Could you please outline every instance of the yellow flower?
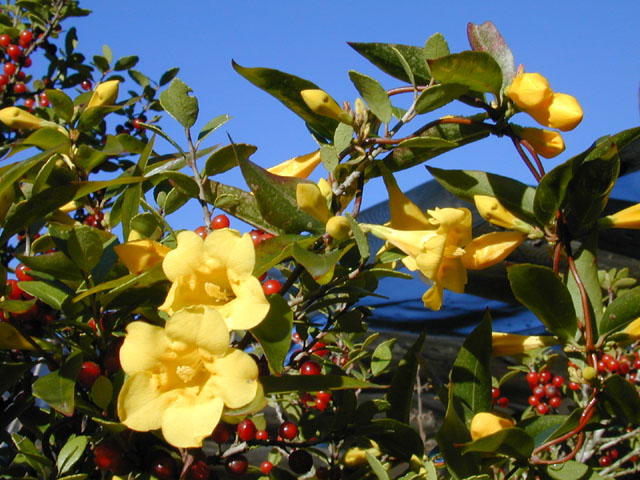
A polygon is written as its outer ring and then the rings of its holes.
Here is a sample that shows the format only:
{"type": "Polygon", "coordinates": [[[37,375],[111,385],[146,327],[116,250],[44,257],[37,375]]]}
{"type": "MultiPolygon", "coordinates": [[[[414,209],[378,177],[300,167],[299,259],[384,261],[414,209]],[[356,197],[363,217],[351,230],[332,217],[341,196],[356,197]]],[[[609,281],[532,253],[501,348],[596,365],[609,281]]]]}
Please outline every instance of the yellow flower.
{"type": "Polygon", "coordinates": [[[40,128],[44,124],[50,124],[41,118],[35,116],[23,109],[16,107],[6,107],[0,111],[0,121],[10,128],[15,129],[31,130],[40,128]]]}
{"type": "Polygon", "coordinates": [[[114,247],[114,250],[118,257],[131,273],[137,274],[149,268],[158,263],[162,262],[165,257],[171,250],[166,246],[152,240],[145,239],[141,240],[131,241],[114,247]]]}
{"type": "Polygon", "coordinates": [[[110,80],[97,85],[90,98],[86,106],[86,108],[101,106],[106,106],[113,105],[117,100],[119,85],[119,80],[110,80]]]}
{"type": "Polygon", "coordinates": [[[562,93],[554,93],[549,103],[541,105],[527,111],[537,122],[543,125],[563,131],[568,131],[573,129],[582,121],[583,115],[582,108],[575,97],[562,93]]]}
{"type": "Polygon", "coordinates": [[[283,176],[303,178],[307,178],[318,165],[321,160],[320,152],[318,149],[317,151],[304,155],[292,158],[272,167],[267,169],[270,173],[283,176]]]}
{"type": "Polygon", "coordinates": [[[332,118],[341,122],[349,124],[353,124],[353,117],[339,106],[336,101],[331,98],[326,92],[320,89],[307,89],[301,91],[300,94],[303,100],[310,110],[316,114],[332,118]]]}
{"type": "Polygon", "coordinates": [[[503,429],[513,427],[514,423],[511,419],[504,418],[489,412],[480,412],[475,415],[472,420],[470,426],[470,434],[473,441],[496,433],[503,429]]]}
{"type": "Polygon", "coordinates": [[[509,229],[516,230],[523,233],[532,233],[533,227],[527,223],[521,220],[514,215],[501,204],[497,198],[491,196],[481,195],[473,195],[474,202],[477,209],[482,218],[491,223],[498,226],[509,229]]]}
{"type": "Polygon", "coordinates": [[[628,324],[622,332],[626,334],[633,340],[640,338],[640,317],[628,324]]]}
{"type": "Polygon", "coordinates": [[[435,227],[417,205],[416,205],[400,190],[393,176],[386,172],[383,177],[388,193],[389,198],[390,220],[391,227],[400,230],[415,230],[434,229],[435,227]]]}
{"type": "Polygon", "coordinates": [[[259,280],[252,275],[255,263],[255,252],[253,242],[249,234],[240,235],[236,230],[227,228],[213,231],[203,240],[196,232],[184,231],[179,233],[177,239],[177,248],[166,255],[163,262],[163,271],[172,284],[164,303],[160,308],[171,315],[180,309],[194,305],[209,305],[214,307],[222,316],[229,330],[253,328],[263,320],[270,308],[259,280]]]}
{"type": "Polygon", "coordinates": [[[464,248],[465,252],[461,259],[464,266],[470,270],[479,270],[487,268],[496,264],[502,261],[518,247],[527,237],[524,233],[508,231],[506,232],[493,232],[476,237],[468,244],[464,248]]]}
{"type": "Polygon", "coordinates": [[[518,132],[522,138],[528,142],[539,155],[545,158],[552,158],[562,153],[565,149],[565,145],[562,137],[558,132],[547,130],[527,127],[518,132]]]}
{"type": "Polygon", "coordinates": [[[500,332],[492,332],[492,355],[497,356],[501,356],[521,354],[527,351],[547,346],[557,345],[559,343],[555,337],[549,336],[531,336],[508,333],[500,332]]]}
{"type": "Polygon", "coordinates": [[[127,325],[127,334],[120,351],[120,362],[127,377],[118,396],[118,415],[122,423],[134,431],[148,431],[161,429],[165,440],[170,444],[179,448],[200,447],[204,438],[210,435],[219,421],[224,408],[240,408],[253,400],[258,390],[258,368],[250,356],[239,350],[229,347],[229,334],[223,319],[215,309],[203,306],[180,310],[168,320],[164,328],[137,321],[127,325]]]}
{"type": "Polygon", "coordinates": [[[599,222],[601,227],[606,228],[617,228],[640,229],[640,203],[638,203],[606,217],[605,217],[599,222]]]}
{"type": "Polygon", "coordinates": [[[296,187],[296,201],[299,208],[323,223],[326,223],[329,219],[331,215],[328,207],[326,198],[322,193],[318,185],[311,183],[299,183],[296,187]]]}
{"type": "Polygon", "coordinates": [[[526,111],[548,102],[553,94],[547,79],[538,73],[524,73],[516,76],[506,93],[517,106],[526,111]]]}
{"type": "Polygon", "coordinates": [[[363,448],[356,446],[349,448],[342,458],[344,465],[351,468],[366,464],[367,463],[366,454],[367,452],[375,457],[379,457],[381,454],[378,444],[374,441],[370,439],[371,445],[369,448],[363,448]]]}
{"type": "Polygon", "coordinates": [[[346,217],[342,216],[332,216],[326,223],[325,229],[328,234],[335,239],[339,241],[346,240],[349,236],[351,229],[349,221],[346,217]]]}

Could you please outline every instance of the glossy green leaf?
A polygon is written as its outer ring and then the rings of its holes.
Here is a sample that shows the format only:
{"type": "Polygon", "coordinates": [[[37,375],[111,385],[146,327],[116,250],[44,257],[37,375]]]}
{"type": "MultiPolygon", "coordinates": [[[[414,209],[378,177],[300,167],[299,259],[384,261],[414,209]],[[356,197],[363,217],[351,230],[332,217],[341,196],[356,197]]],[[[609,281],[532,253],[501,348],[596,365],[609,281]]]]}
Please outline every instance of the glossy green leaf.
{"type": "Polygon", "coordinates": [[[81,131],[90,131],[100,123],[107,114],[122,109],[122,106],[116,106],[96,106],[87,108],[81,113],[76,125],[76,128],[81,131]]]}
{"type": "Polygon", "coordinates": [[[252,83],[276,98],[300,117],[315,131],[328,140],[332,137],[338,122],[334,119],[313,113],[307,106],[300,95],[300,91],[307,89],[319,89],[317,85],[307,80],[277,70],[265,68],[245,68],[233,61],[232,66],[239,74],[252,83]]]}
{"type": "Polygon", "coordinates": [[[389,366],[393,358],[392,351],[397,338],[392,338],[387,340],[386,340],[377,345],[372,354],[371,361],[371,372],[373,376],[377,376],[386,370],[389,366]]]}
{"type": "Polygon", "coordinates": [[[408,422],[413,402],[413,392],[416,380],[416,375],[419,363],[417,357],[421,353],[425,339],[425,334],[423,331],[413,344],[408,350],[400,361],[395,369],[391,382],[390,389],[384,398],[390,403],[391,407],[387,413],[387,417],[402,422],[408,422]]]}
{"type": "Polygon", "coordinates": [[[326,144],[321,144],[320,148],[321,156],[321,161],[327,172],[332,173],[334,172],[339,163],[339,158],[335,146],[326,144]]]}
{"type": "Polygon", "coordinates": [[[20,261],[34,270],[49,274],[58,279],[63,280],[70,280],[74,281],[82,280],[82,274],[79,268],[61,251],[49,253],[34,256],[20,256],[20,261]]]}
{"type": "Polygon", "coordinates": [[[197,138],[198,142],[204,140],[205,138],[231,119],[227,114],[223,114],[216,117],[206,123],[199,133],[197,138]]]}
{"type": "Polygon", "coordinates": [[[640,316],[640,287],[636,287],[616,298],[607,308],[602,316],[598,329],[602,337],[625,327],[631,322],[640,316]]]}
{"type": "Polygon", "coordinates": [[[390,418],[379,418],[371,421],[369,425],[364,425],[358,428],[358,434],[378,442],[382,449],[403,460],[408,461],[414,455],[420,458],[424,455],[424,446],[421,438],[414,428],[403,422],[390,418]]]}
{"type": "Polygon", "coordinates": [[[76,153],[75,160],[76,164],[81,167],[84,171],[89,172],[104,163],[109,157],[102,152],[85,145],[79,145],[76,153]]]}
{"type": "Polygon", "coordinates": [[[70,471],[71,469],[78,461],[82,456],[88,444],[88,437],[83,435],[78,435],[72,434],[67,441],[58,454],[56,461],[56,466],[58,470],[58,475],[62,475],[70,471]]]}
{"type": "Polygon", "coordinates": [[[46,161],[55,153],[56,149],[50,149],[34,156],[16,163],[4,166],[0,172],[0,195],[1,195],[10,188],[13,188],[13,184],[24,175],[28,173],[33,168],[46,161]]]}
{"type": "Polygon", "coordinates": [[[109,70],[110,67],[109,62],[104,56],[97,55],[93,55],[93,63],[98,69],[101,73],[104,73],[109,70]]]}
{"type": "Polygon", "coordinates": [[[275,376],[261,377],[260,380],[264,388],[266,394],[286,393],[297,392],[311,392],[325,390],[332,390],[382,388],[385,386],[362,381],[352,377],[336,375],[288,375],[279,377],[275,376]]]}
{"type": "Polygon", "coordinates": [[[397,44],[348,42],[349,45],[383,71],[388,74],[407,83],[411,83],[411,79],[407,75],[401,61],[393,50],[395,49],[400,52],[410,66],[414,76],[415,82],[419,84],[427,84],[431,81],[431,76],[421,48],[417,47],[397,44]]]}
{"type": "Polygon", "coordinates": [[[633,425],[638,425],[640,422],[640,397],[635,387],[629,381],[618,375],[613,375],[605,380],[602,395],[605,405],[612,411],[615,416],[620,418],[624,421],[633,425]]]}
{"type": "Polygon", "coordinates": [[[565,424],[568,418],[568,415],[548,414],[543,416],[536,416],[522,421],[518,423],[519,427],[523,429],[531,438],[533,438],[535,447],[539,446],[550,439],[554,433],[558,431],[561,426],[565,424]]]}
{"type": "Polygon", "coordinates": [[[483,52],[466,51],[459,53],[449,55],[428,61],[433,77],[439,82],[443,84],[455,84],[464,85],[473,91],[494,93],[497,97],[500,92],[502,84],[502,72],[500,67],[490,54],[483,52]]]}
{"type": "Polygon", "coordinates": [[[367,461],[373,472],[378,480],[389,480],[390,478],[381,462],[374,456],[369,452],[365,450],[365,456],[367,461]]]}
{"type": "Polygon", "coordinates": [[[353,233],[359,253],[360,253],[361,261],[365,261],[370,257],[370,252],[368,240],[366,234],[362,230],[356,220],[346,211],[345,215],[349,222],[353,233]]]}
{"type": "Polygon", "coordinates": [[[285,360],[291,345],[291,335],[293,324],[293,313],[286,300],[280,295],[269,295],[270,309],[265,319],[255,327],[250,330],[252,334],[261,345],[271,370],[278,375],[282,373],[285,360]]]}
{"type": "Polygon", "coordinates": [[[291,252],[296,261],[304,267],[314,279],[322,276],[331,271],[340,260],[347,252],[351,246],[347,246],[346,248],[325,253],[315,253],[304,248],[297,243],[292,245],[291,252]]]}
{"type": "Polygon", "coordinates": [[[475,452],[503,455],[523,460],[527,459],[533,451],[534,445],[533,439],[523,430],[519,428],[506,428],[486,437],[480,438],[466,445],[461,448],[462,453],[475,452]]]}
{"type": "Polygon", "coordinates": [[[0,301],[0,308],[5,311],[11,313],[23,313],[29,310],[34,304],[36,300],[13,300],[10,299],[6,300],[0,301]]]}
{"type": "Polygon", "coordinates": [[[39,299],[56,310],[60,310],[65,301],[68,299],[71,292],[68,288],[64,288],[62,284],[46,281],[33,280],[35,281],[23,282],[19,282],[20,288],[27,293],[39,299]]]}
{"type": "Polygon", "coordinates": [[[207,159],[202,173],[203,177],[216,175],[227,171],[237,166],[238,165],[234,149],[234,145],[242,157],[248,158],[257,151],[257,147],[252,145],[240,143],[238,144],[223,146],[212,153],[207,159]]]}
{"type": "Polygon", "coordinates": [[[532,223],[537,223],[533,210],[533,205],[536,189],[511,178],[481,171],[467,170],[447,170],[426,166],[428,170],[445,189],[457,196],[473,204],[475,195],[483,195],[496,197],[507,209],[522,219],[532,223]]]}
{"type": "Polygon", "coordinates": [[[537,316],[551,333],[566,341],[570,341],[574,339],[577,328],[577,322],[576,315],[570,294],[563,282],[547,267],[529,264],[508,266],[507,272],[512,291],[517,299],[537,316]]]}
{"type": "Polygon", "coordinates": [[[488,52],[494,58],[502,70],[503,78],[503,85],[510,85],[516,74],[516,68],[513,54],[495,25],[491,21],[487,21],[479,25],[469,22],[467,26],[467,35],[471,46],[474,51],[488,52]]]}
{"type": "Polygon", "coordinates": [[[355,71],[351,70],[349,76],[352,82],[375,116],[384,123],[389,123],[392,117],[391,102],[385,90],[379,82],[373,78],[355,71]]]}
{"type": "Polygon", "coordinates": [[[450,54],[449,46],[444,37],[441,33],[435,33],[429,37],[425,44],[423,48],[423,54],[425,59],[434,59],[442,57],[450,54]]]}
{"type": "Polygon", "coordinates": [[[66,416],[72,416],[75,406],[75,384],[82,362],[82,355],[78,353],[72,353],[58,369],[39,378],[33,384],[33,393],[35,397],[44,401],[57,411],[66,416]]]}
{"type": "Polygon", "coordinates": [[[492,331],[490,314],[486,312],[482,321],[467,337],[458,353],[450,374],[450,387],[453,392],[453,400],[459,417],[469,424],[476,413],[491,411],[491,374],[489,368],[489,364],[491,357],[492,331]]]}
{"type": "Polygon", "coordinates": [[[403,140],[398,144],[397,148],[406,148],[415,149],[424,148],[431,149],[446,148],[451,149],[457,147],[457,143],[438,137],[425,137],[417,136],[419,137],[414,137],[403,140]]]}
{"type": "Polygon", "coordinates": [[[179,190],[184,194],[190,197],[198,197],[199,193],[199,187],[194,178],[189,175],[180,172],[170,171],[165,171],[157,176],[161,178],[164,177],[168,178],[171,185],[179,190]]]}
{"type": "Polygon", "coordinates": [[[113,385],[109,378],[101,374],[95,381],[91,387],[90,395],[92,402],[105,411],[111,402],[113,395],[113,385]]]}
{"type": "Polygon", "coordinates": [[[557,480],[604,480],[596,471],[592,470],[589,466],[582,462],[571,460],[563,463],[548,465],[546,471],[550,478],[557,480]]]}
{"type": "Polygon", "coordinates": [[[159,99],[161,106],[176,120],[185,128],[188,129],[194,125],[198,116],[198,103],[197,98],[189,94],[193,91],[186,84],[176,77],[171,83],[168,88],[160,94],[159,99]]]}
{"type": "Polygon", "coordinates": [[[89,272],[97,265],[100,260],[103,250],[102,240],[94,230],[88,226],[82,225],[74,228],[71,232],[68,242],[68,252],[71,259],[75,264],[85,272],[89,272]]]}
{"type": "Polygon", "coordinates": [[[416,87],[415,77],[407,60],[401,52],[397,48],[393,47],[391,49],[398,59],[401,65],[404,70],[407,77],[412,86],[416,87]]]}
{"type": "Polygon", "coordinates": [[[437,109],[448,104],[467,92],[468,91],[468,87],[464,85],[452,84],[436,84],[422,91],[416,102],[415,111],[420,114],[426,113],[437,109]]]}
{"type": "Polygon", "coordinates": [[[272,174],[244,157],[236,150],[236,157],[245,181],[253,193],[260,212],[266,221],[289,233],[299,233],[306,231],[313,233],[324,233],[324,225],[319,221],[299,208],[296,201],[296,188],[299,183],[312,183],[308,180],[292,177],[286,177],[272,174]]]}
{"type": "Polygon", "coordinates": [[[68,122],[72,119],[74,111],[73,101],[63,91],[54,89],[47,89],[45,92],[50,102],[51,106],[58,116],[59,116],[64,120],[68,122]]]}
{"type": "MultiPolygon", "coordinates": [[[[338,159],[336,155],[337,152],[342,152],[348,148],[349,148],[353,139],[354,131],[353,127],[344,123],[340,123],[336,129],[334,133],[333,140],[333,145],[334,151],[333,155],[336,156],[335,162],[337,163],[338,159]]],[[[320,146],[322,148],[326,147],[331,148],[332,146],[324,144],[320,146]]],[[[326,165],[325,161],[322,162],[326,165]]]]}
{"type": "Polygon", "coordinates": [[[11,433],[11,438],[18,452],[13,461],[14,464],[21,464],[26,463],[37,472],[40,478],[48,478],[48,473],[53,467],[53,463],[50,459],[43,455],[30,439],[16,433],[11,433]]]}
{"type": "Polygon", "coordinates": [[[158,240],[161,238],[163,231],[162,217],[158,217],[157,212],[145,212],[134,216],[131,220],[130,224],[132,230],[139,232],[142,237],[154,240],[158,240]]]}
{"type": "Polygon", "coordinates": [[[145,75],[138,71],[133,69],[129,69],[128,72],[129,76],[139,85],[144,88],[149,86],[150,82],[149,78],[145,75]]]}
{"type": "Polygon", "coordinates": [[[117,60],[114,66],[114,70],[117,71],[127,70],[134,67],[138,62],[138,57],[134,55],[126,56],[121,58],[117,60]]]}
{"type": "Polygon", "coordinates": [[[175,78],[179,71],[179,67],[173,67],[168,70],[161,75],[159,82],[159,86],[163,86],[167,84],[175,78]]]}
{"type": "Polygon", "coordinates": [[[294,234],[287,234],[274,237],[261,242],[256,248],[256,259],[253,274],[258,277],[279,263],[292,256],[292,251],[293,245],[300,242],[303,246],[307,247],[313,243],[316,239],[294,234]]]}

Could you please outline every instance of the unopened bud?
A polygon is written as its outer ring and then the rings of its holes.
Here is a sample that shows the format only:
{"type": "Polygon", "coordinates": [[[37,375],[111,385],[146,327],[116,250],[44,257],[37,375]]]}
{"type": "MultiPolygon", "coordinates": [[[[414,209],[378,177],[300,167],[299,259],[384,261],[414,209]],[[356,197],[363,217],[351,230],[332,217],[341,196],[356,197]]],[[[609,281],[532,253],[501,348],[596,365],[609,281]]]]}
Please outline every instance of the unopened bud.
{"type": "Polygon", "coordinates": [[[514,421],[488,412],[480,412],[475,415],[472,420],[470,426],[470,434],[473,441],[496,433],[506,428],[514,427],[514,421]]]}
{"type": "Polygon", "coordinates": [[[517,106],[524,110],[529,110],[549,102],[553,94],[547,79],[538,73],[525,73],[516,76],[506,93],[517,106]]]}
{"type": "Polygon", "coordinates": [[[25,110],[17,107],[6,107],[0,111],[0,121],[10,128],[15,129],[31,130],[40,128],[46,121],[33,115],[25,110]]]}
{"type": "Polygon", "coordinates": [[[529,110],[528,113],[540,124],[563,131],[568,131],[573,129],[582,121],[583,115],[583,111],[576,98],[570,95],[562,93],[554,93],[550,102],[529,110]]]}
{"type": "Polygon", "coordinates": [[[353,118],[349,113],[345,111],[324,91],[320,89],[307,89],[301,91],[300,94],[303,100],[310,110],[319,115],[326,116],[350,125],[353,124],[353,118]]]}
{"type": "Polygon", "coordinates": [[[101,83],[97,86],[86,106],[86,108],[112,105],[116,102],[119,88],[119,80],[112,80],[101,83]]]}
{"type": "Polygon", "coordinates": [[[346,217],[342,216],[333,216],[327,221],[325,229],[328,234],[336,240],[341,241],[347,239],[351,230],[351,227],[349,221],[346,217]]]}
{"type": "Polygon", "coordinates": [[[531,128],[523,128],[519,133],[522,138],[528,142],[539,155],[545,158],[552,158],[562,153],[565,149],[565,145],[562,137],[558,132],[535,128],[531,128]]]}

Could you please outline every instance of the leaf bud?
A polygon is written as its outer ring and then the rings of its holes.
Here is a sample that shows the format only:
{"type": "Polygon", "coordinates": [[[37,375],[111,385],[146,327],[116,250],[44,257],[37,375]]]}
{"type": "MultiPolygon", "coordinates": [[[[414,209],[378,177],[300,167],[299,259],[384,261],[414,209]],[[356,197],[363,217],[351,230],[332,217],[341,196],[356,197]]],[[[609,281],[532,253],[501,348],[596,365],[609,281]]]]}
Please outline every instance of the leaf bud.
{"type": "Polygon", "coordinates": [[[310,110],[316,114],[332,118],[346,124],[353,125],[353,119],[352,115],[345,111],[324,91],[320,89],[307,89],[301,91],[300,94],[303,100],[310,110]]]}
{"type": "Polygon", "coordinates": [[[10,128],[15,129],[31,130],[40,128],[44,123],[50,123],[42,119],[33,115],[25,110],[17,107],[6,107],[0,111],[0,121],[10,128]]]}
{"type": "Polygon", "coordinates": [[[110,80],[97,85],[90,98],[85,108],[113,105],[117,100],[119,85],[119,80],[110,80]]]}
{"type": "Polygon", "coordinates": [[[470,426],[470,434],[473,441],[496,433],[506,428],[514,427],[514,421],[488,412],[480,412],[475,415],[472,420],[470,426]]]}
{"type": "Polygon", "coordinates": [[[330,236],[339,241],[346,240],[349,236],[351,229],[349,221],[346,217],[342,216],[332,216],[327,222],[325,227],[326,231],[330,236]]]}
{"type": "Polygon", "coordinates": [[[565,149],[565,145],[562,137],[559,133],[554,131],[527,127],[518,132],[522,138],[528,142],[539,155],[545,158],[552,158],[562,153],[565,149]]]}
{"type": "Polygon", "coordinates": [[[507,96],[519,107],[524,110],[529,110],[545,104],[549,102],[553,94],[547,79],[538,73],[525,73],[516,76],[507,91],[507,96]]]}

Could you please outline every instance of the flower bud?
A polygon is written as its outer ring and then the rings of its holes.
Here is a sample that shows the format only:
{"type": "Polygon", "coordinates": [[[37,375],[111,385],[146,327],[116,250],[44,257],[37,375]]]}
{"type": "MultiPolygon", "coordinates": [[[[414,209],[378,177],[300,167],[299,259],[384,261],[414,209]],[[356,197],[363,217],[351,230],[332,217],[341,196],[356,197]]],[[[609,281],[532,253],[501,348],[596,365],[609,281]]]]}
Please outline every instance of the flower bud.
{"type": "Polygon", "coordinates": [[[515,216],[501,204],[497,198],[484,195],[474,195],[474,202],[479,213],[485,220],[495,225],[512,230],[517,230],[523,233],[531,233],[532,227],[528,224],[515,216]]]}
{"type": "Polygon", "coordinates": [[[378,445],[375,441],[371,440],[371,447],[367,448],[367,449],[355,446],[348,449],[343,458],[344,466],[351,467],[356,467],[367,463],[366,454],[368,452],[375,457],[379,457],[381,453],[378,445]]]}
{"type": "Polygon", "coordinates": [[[324,91],[320,89],[308,89],[300,91],[300,93],[303,100],[310,110],[319,115],[326,116],[348,124],[353,124],[353,118],[349,113],[345,111],[324,91]]]}
{"type": "Polygon", "coordinates": [[[117,99],[119,86],[119,80],[110,80],[97,85],[85,108],[113,105],[117,99]]]}
{"type": "Polygon", "coordinates": [[[15,107],[6,107],[0,111],[0,121],[10,128],[15,129],[31,130],[40,128],[46,121],[33,115],[25,110],[15,107]]]}
{"type": "Polygon", "coordinates": [[[538,73],[525,73],[516,76],[506,93],[517,106],[524,110],[529,110],[549,102],[553,94],[547,79],[538,73]]]}
{"type": "Polygon", "coordinates": [[[558,132],[535,128],[524,128],[518,132],[522,138],[528,142],[539,155],[545,158],[552,158],[562,153],[565,149],[565,145],[562,137],[558,132]]]}
{"type": "Polygon", "coordinates": [[[557,338],[550,336],[531,336],[500,332],[492,332],[492,356],[503,356],[520,354],[530,350],[558,344],[557,338]]]}
{"type": "Polygon", "coordinates": [[[583,113],[581,106],[573,96],[562,93],[553,93],[550,103],[541,105],[527,111],[540,124],[563,131],[568,131],[573,129],[582,121],[583,113]]]}
{"type": "Polygon", "coordinates": [[[115,246],[114,250],[119,258],[131,273],[137,274],[149,268],[158,263],[162,262],[165,257],[171,250],[171,249],[157,242],[146,239],[141,240],[131,241],[120,245],[115,246]]]}
{"type": "Polygon", "coordinates": [[[472,420],[470,426],[470,434],[473,441],[496,433],[503,429],[513,427],[515,423],[511,420],[488,412],[480,412],[475,415],[472,420]]]}
{"type": "Polygon", "coordinates": [[[317,151],[304,155],[292,158],[272,167],[266,170],[270,173],[282,176],[304,178],[308,177],[321,161],[320,151],[318,149],[317,151]]]}
{"type": "Polygon", "coordinates": [[[603,228],[617,228],[640,229],[640,203],[639,203],[632,206],[615,213],[615,214],[607,216],[600,220],[599,225],[603,228]]]}
{"type": "Polygon", "coordinates": [[[464,248],[465,252],[461,259],[464,267],[470,270],[478,270],[490,267],[498,263],[503,260],[517,248],[526,238],[525,234],[518,232],[509,231],[507,232],[492,232],[475,238],[468,244],[464,248]]]}
{"type": "Polygon", "coordinates": [[[296,201],[299,208],[323,223],[326,223],[329,219],[331,215],[327,206],[326,200],[319,188],[315,183],[299,183],[296,188],[296,201]]]}
{"type": "Polygon", "coordinates": [[[623,333],[627,334],[630,338],[630,339],[637,340],[640,336],[640,317],[638,318],[637,318],[627,325],[623,331],[623,333]]]}
{"type": "Polygon", "coordinates": [[[326,231],[330,236],[339,241],[346,240],[349,236],[351,229],[349,221],[346,217],[342,216],[332,216],[327,222],[325,227],[326,231]]]}

